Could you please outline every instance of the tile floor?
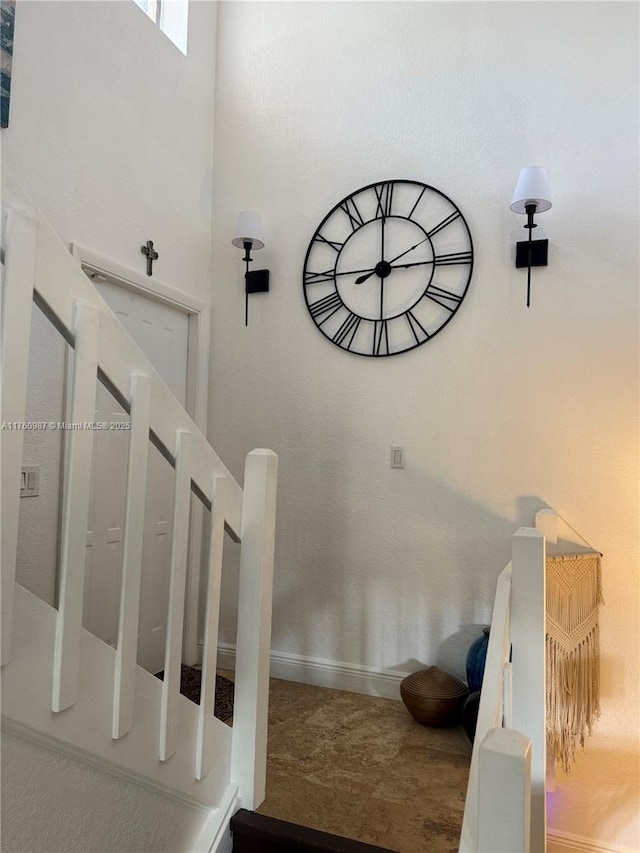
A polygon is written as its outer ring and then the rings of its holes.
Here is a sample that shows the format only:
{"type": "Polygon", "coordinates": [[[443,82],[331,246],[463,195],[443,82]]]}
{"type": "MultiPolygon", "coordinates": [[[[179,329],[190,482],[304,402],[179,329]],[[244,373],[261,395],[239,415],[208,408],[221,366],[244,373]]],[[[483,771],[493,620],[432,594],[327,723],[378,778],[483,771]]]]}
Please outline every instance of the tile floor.
{"type": "Polygon", "coordinates": [[[401,702],[271,679],[266,800],[257,811],[267,815],[405,853],[457,853],[471,753],[471,747],[462,728],[439,729],[421,726],[412,719],[401,702]]]}

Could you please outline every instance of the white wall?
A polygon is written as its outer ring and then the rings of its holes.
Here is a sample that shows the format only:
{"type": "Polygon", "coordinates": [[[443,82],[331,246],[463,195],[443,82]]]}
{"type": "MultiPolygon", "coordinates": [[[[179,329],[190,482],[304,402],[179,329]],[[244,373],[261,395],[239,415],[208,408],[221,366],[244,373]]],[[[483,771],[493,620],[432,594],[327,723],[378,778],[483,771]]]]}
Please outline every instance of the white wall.
{"type": "Polygon", "coordinates": [[[177,853],[191,851],[206,817],[206,813],[56,752],[3,732],[2,739],[3,770],[2,775],[2,847],[8,853],[110,853],[122,852],[177,853]]]}
{"type": "MultiPolygon", "coordinates": [[[[208,302],[211,285],[210,231],[214,77],[217,11],[215,3],[191,3],[188,51],[186,58],[131,0],[108,2],[35,2],[18,5],[16,16],[10,122],[2,134],[2,162],[12,170],[65,243],[75,242],[144,274],[146,261],[139,247],[151,238],[160,256],[153,275],[184,293],[208,302]]],[[[60,467],[60,433],[27,433],[24,463],[41,465],[41,495],[21,501],[18,581],[53,604],[60,467]]],[[[31,358],[28,415],[41,421],[62,418],[63,345],[44,319],[35,326],[31,358]]]]}
{"type": "MultiPolygon", "coordinates": [[[[534,510],[548,502],[603,552],[606,606],[602,614],[603,714],[588,748],[550,806],[550,824],[557,830],[638,849],[638,415],[638,8],[632,3],[265,3],[220,4],[214,170],[214,289],[210,434],[215,446],[239,478],[245,453],[255,446],[272,447],[280,456],[280,471],[273,646],[278,652],[401,671],[434,662],[462,676],[466,649],[490,618],[495,579],[510,556],[510,535],[519,524],[533,525],[534,510]],[[341,351],[318,333],[305,307],[300,277],[307,244],[323,217],[338,200],[371,181],[408,177],[434,185],[452,197],[469,221],[476,251],[475,276],[464,304],[448,328],[423,347],[392,359],[365,359],[341,351]],[[525,308],[525,272],[513,268],[514,240],[524,238],[523,220],[508,209],[520,167],[533,164],[548,168],[555,204],[538,222],[550,240],[550,266],[534,271],[532,307],[525,308]],[[235,213],[244,208],[258,209],[265,220],[267,245],[253,265],[271,268],[272,293],[252,298],[250,326],[244,329],[241,254],[230,245],[235,213]],[[389,470],[389,447],[406,444],[407,469],[389,470]]],[[[231,581],[222,623],[225,641],[234,642],[231,581]]]]}

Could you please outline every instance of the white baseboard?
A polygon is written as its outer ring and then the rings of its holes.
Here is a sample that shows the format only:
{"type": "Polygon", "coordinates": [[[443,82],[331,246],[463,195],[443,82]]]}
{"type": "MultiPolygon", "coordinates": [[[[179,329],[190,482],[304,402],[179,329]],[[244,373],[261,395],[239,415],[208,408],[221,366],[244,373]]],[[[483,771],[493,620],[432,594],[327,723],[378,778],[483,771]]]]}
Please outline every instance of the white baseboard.
{"type": "MultiPolygon", "coordinates": [[[[270,673],[272,677],[336,689],[393,699],[400,699],[400,682],[409,673],[374,669],[343,662],[333,661],[272,651],[271,658],[270,673]]],[[[219,644],[217,666],[222,669],[235,670],[235,660],[236,650],[234,644],[219,644]]],[[[202,652],[202,644],[199,644],[200,660],[202,652]]]]}
{"type": "Polygon", "coordinates": [[[547,833],[547,853],[634,853],[633,849],[618,845],[604,844],[601,842],[559,831],[549,830],[547,833]]]}

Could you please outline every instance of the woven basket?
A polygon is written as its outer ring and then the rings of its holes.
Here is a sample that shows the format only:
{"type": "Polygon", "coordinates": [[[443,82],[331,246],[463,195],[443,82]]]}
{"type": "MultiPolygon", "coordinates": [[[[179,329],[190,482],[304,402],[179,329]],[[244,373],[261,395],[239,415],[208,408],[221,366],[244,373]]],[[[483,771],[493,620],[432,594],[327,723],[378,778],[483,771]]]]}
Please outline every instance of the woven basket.
{"type": "Polygon", "coordinates": [[[435,666],[408,675],[401,683],[400,690],[402,699],[407,709],[416,721],[424,725],[439,727],[456,724],[459,720],[460,715],[468,690],[463,682],[435,666]]]}

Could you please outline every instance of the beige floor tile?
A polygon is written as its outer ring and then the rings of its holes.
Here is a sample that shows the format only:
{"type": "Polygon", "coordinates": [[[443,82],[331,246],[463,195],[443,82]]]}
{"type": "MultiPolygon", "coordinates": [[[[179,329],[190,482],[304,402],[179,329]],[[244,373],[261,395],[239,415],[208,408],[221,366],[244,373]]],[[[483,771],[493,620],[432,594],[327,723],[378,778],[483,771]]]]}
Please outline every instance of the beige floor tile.
{"type": "Polygon", "coordinates": [[[353,829],[359,822],[360,813],[367,799],[361,787],[357,784],[348,790],[343,787],[333,789],[314,784],[303,779],[279,773],[268,777],[266,801],[258,809],[258,813],[267,815],[345,837],[354,838],[353,829]]]}
{"type": "Polygon", "coordinates": [[[467,756],[421,747],[409,746],[401,749],[390,764],[384,777],[373,793],[373,798],[392,803],[411,806],[422,811],[425,800],[434,805],[438,804],[447,806],[455,811],[463,811],[469,770],[469,760],[467,756]]]}
{"type": "Polygon", "coordinates": [[[391,849],[400,853],[457,853],[461,821],[446,810],[438,806],[419,810],[406,805],[393,804],[370,799],[359,812],[358,822],[353,828],[354,836],[359,840],[391,849]]]}
{"type": "Polygon", "coordinates": [[[360,840],[405,853],[449,853],[457,848],[465,797],[471,748],[461,727],[441,729],[418,725],[400,702],[272,679],[270,689],[267,796],[258,812],[306,826],[360,840]]]}
{"type": "Polygon", "coordinates": [[[270,726],[283,722],[294,724],[305,721],[321,707],[335,698],[338,691],[277,679],[270,679],[270,695],[269,722],[270,726]]]}
{"type": "Polygon", "coordinates": [[[425,747],[442,750],[449,753],[455,753],[471,757],[472,746],[462,726],[447,728],[430,727],[422,725],[411,719],[411,725],[403,742],[403,746],[425,747]]]}

